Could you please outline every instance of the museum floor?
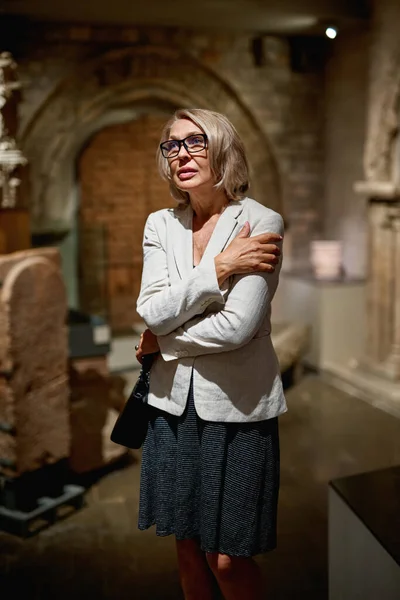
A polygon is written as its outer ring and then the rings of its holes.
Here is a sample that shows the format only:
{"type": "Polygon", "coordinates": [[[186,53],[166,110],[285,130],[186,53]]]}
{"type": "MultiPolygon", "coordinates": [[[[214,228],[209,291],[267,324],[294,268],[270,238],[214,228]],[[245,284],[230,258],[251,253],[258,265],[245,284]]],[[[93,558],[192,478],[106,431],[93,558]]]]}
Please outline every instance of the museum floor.
{"type": "MultiPolygon", "coordinates": [[[[317,377],[309,375],[287,393],[289,410],[280,420],[282,469],[279,522],[279,546],[276,551],[258,558],[265,577],[267,598],[278,600],[327,600],[327,486],[330,479],[351,474],[400,464],[400,421],[362,401],[331,388],[317,377]]],[[[0,532],[0,589],[2,598],[23,597],[33,600],[95,599],[100,600],[181,599],[172,537],[158,539],[153,531],[139,532],[136,528],[140,457],[137,453],[134,460],[126,466],[109,472],[91,486],[87,493],[87,507],[26,541],[0,532]]]]}

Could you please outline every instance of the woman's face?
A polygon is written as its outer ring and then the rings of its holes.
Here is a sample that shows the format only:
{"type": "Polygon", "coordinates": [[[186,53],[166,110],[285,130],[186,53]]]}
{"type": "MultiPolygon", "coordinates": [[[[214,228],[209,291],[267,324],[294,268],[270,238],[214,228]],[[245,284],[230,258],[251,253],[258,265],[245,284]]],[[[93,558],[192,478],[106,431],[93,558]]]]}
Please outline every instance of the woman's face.
{"type": "MultiPolygon", "coordinates": [[[[189,193],[194,190],[200,187],[204,188],[213,186],[215,182],[210,166],[207,147],[198,152],[192,153],[188,152],[182,143],[178,156],[168,159],[172,179],[177,188],[189,193]]],[[[196,125],[191,121],[187,119],[178,119],[172,126],[170,132],[169,139],[173,139],[182,140],[194,134],[203,134],[204,132],[196,125]]]]}

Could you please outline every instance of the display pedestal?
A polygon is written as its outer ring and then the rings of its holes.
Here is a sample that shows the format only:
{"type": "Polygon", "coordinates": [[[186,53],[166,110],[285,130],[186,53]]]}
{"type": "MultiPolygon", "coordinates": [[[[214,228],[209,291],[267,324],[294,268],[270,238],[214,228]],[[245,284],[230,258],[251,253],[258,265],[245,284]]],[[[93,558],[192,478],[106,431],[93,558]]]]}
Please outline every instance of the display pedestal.
{"type": "Polygon", "coordinates": [[[366,473],[332,481],[329,486],[329,600],[353,600],[357,599],[368,600],[398,600],[400,596],[400,546],[398,513],[400,504],[400,466],[366,473]]]}

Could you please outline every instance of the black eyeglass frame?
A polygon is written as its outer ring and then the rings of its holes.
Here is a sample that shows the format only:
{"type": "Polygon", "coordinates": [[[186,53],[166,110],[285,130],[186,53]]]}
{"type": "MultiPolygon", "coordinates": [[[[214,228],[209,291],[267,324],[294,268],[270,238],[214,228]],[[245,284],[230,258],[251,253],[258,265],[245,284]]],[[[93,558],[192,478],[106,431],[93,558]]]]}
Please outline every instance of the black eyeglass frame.
{"type": "Polygon", "coordinates": [[[160,144],[160,149],[162,154],[164,158],[175,158],[179,153],[181,149],[182,145],[183,145],[187,152],[190,154],[201,152],[202,150],[206,149],[208,140],[207,135],[203,133],[196,134],[192,134],[181,140],[173,139],[167,140],[160,144]],[[190,149],[186,144],[186,140],[193,137],[202,137],[204,141],[203,147],[197,150],[190,149]],[[163,146],[167,143],[172,141],[178,143],[179,145],[177,152],[172,155],[170,154],[165,154],[163,146]]]}

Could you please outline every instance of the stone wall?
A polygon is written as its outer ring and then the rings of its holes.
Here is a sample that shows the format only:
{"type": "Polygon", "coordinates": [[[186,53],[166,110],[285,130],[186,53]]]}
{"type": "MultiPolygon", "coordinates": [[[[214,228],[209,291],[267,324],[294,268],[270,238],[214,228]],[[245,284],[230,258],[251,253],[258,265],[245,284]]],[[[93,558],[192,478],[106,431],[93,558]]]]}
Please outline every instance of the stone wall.
{"type": "Polygon", "coordinates": [[[351,277],[364,277],[366,267],[366,231],[367,221],[365,200],[355,193],[353,187],[355,181],[363,179],[363,155],[366,131],[368,74],[368,61],[369,33],[364,29],[354,29],[340,35],[332,44],[332,52],[326,67],[325,172],[324,238],[343,241],[344,263],[347,275],[351,277]]]}
{"type": "Polygon", "coordinates": [[[54,228],[62,230],[71,226],[76,208],[76,182],[73,171],[73,160],[88,137],[111,122],[121,122],[136,118],[135,108],[151,105],[170,111],[179,104],[205,106],[225,113],[237,126],[246,144],[254,177],[252,195],[283,213],[291,228],[296,262],[302,264],[308,261],[308,240],[319,232],[322,214],[323,172],[322,139],[324,98],[323,75],[317,70],[311,73],[296,73],[291,69],[289,44],[283,39],[264,37],[262,66],[256,66],[251,48],[251,36],[246,34],[221,34],[161,29],[109,28],[42,26],[35,27],[37,35],[26,52],[18,55],[20,73],[24,89],[20,132],[21,142],[31,161],[34,229],[38,232],[54,228]],[[79,129],[80,135],[71,136],[71,132],[79,129]]]}

